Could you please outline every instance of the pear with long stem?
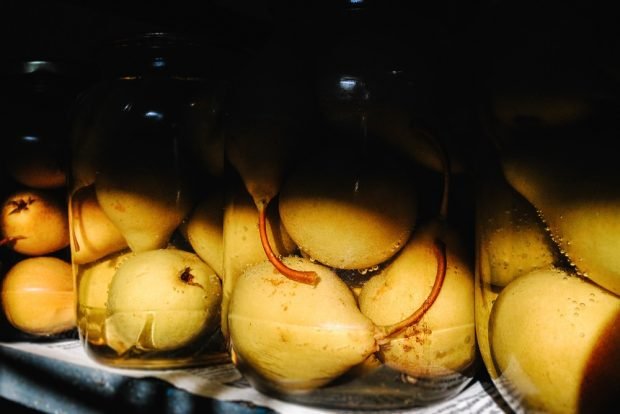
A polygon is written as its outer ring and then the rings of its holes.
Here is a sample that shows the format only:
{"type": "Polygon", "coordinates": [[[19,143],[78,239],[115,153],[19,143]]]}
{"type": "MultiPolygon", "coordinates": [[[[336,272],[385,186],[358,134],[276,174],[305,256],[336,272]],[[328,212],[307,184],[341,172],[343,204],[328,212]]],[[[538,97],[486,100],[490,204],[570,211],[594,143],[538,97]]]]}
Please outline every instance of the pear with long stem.
{"type": "Polygon", "coordinates": [[[462,244],[456,234],[447,226],[447,216],[449,185],[449,162],[442,154],[444,169],[444,190],[438,218],[419,227],[407,244],[393,261],[364,285],[358,298],[361,311],[377,325],[380,333],[378,341],[381,346],[379,357],[385,364],[413,377],[435,377],[463,371],[473,362],[475,355],[475,343],[473,293],[473,272],[462,244]]]}

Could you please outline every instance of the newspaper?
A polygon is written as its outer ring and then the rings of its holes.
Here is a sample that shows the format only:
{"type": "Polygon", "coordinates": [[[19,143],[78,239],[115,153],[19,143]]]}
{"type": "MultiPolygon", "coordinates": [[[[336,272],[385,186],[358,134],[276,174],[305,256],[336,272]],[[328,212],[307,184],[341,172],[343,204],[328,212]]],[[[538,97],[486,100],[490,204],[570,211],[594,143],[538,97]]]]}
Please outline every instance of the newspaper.
{"type": "MultiPolygon", "coordinates": [[[[121,369],[105,366],[89,358],[78,340],[68,340],[51,343],[38,343],[22,342],[10,343],[0,342],[0,346],[10,347],[44,357],[57,359],[68,363],[97,369],[134,378],[153,377],[165,381],[178,388],[196,395],[227,401],[244,401],[259,406],[267,407],[279,413],[304,414],[334,413],[337,411],[295,404],[268,397],[253,389],[231,363],[196,368],[177,370],[153,370],[121,369]]],[[[478,381],[472,383],[455,398],[426,407],[421,407],[398,411],[390,410],[391,414],[405,413],[418,414],[494,414],[511,412],[492,384],[478,381]]],[[[344,410],[338,410],[339,414],[344,410]]]]}

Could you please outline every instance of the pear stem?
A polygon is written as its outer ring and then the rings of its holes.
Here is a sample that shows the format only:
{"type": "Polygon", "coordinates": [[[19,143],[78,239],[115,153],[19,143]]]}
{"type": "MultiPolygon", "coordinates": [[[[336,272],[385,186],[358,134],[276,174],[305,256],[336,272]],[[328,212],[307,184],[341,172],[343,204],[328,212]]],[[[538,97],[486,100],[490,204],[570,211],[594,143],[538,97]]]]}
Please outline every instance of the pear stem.
{"type": "Polygon", "coordinates": [[[315,271],[302,271],[293,269],[285,265],[274,253],[269,242],[267,234],[266,225],[267,208],[268,202],[263,204],[258,208],[259,212],[259,232],[262,246],[268,259],[277,270],[283,275],[289,279],[297,282],[312,285],[316,285],[318,282],[318,277],[315,271]]]}
{"type": "Polygon", "coordinates": [[[430,293],[418,309],[417,309],[407,318],[393,325],[385,327],[377,339],[378,344],[382,345],[389,342],[389,338],[398,334],[408,327],[417,323],[433,305],[439,295],[445,279],[447,265],[446,250],[446,246],[439,238],[434,241],[433,249],[437,262],[437,269],[434,283],[430,293]]]}
{"type": "Polygon", "coordinates": [[[9,243],[13,240],[13,238],[7,237],[6,238],[0,239],[0,246],[2,246],[9,243]]]}

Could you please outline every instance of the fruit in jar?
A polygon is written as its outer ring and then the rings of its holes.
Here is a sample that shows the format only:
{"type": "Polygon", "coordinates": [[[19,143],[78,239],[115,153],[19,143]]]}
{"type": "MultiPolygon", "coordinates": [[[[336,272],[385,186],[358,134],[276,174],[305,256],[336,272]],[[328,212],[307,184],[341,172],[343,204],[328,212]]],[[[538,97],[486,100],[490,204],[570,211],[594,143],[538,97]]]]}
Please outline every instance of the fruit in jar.
{"type": "MultiPolygon", "coordinates": [[[[509,183],[535,206],[549,229],[551,236],[560,249],[579,272],[601,286],[616,294],[620,294],[620,257],[617,252],[620,235],[620,198],[618,194],[616,174],[613,169],[614,163],[610,154],[603,154],[597,158],[588,152],[594,149],[580,149],[578,143],[566,140],[563,152],[543,160],[536,157],[531,157],[516,150],[503,157],[503,171],[509,183]],[[579,162],[583,168],[577,169],[572,166],[579,162]],[[581,172],[588,171],[587,175],[581,172]]],[[[593,139],[592,145],[597,149],[602,144],[593,139]]]]}
{"type": "Polygon", "coordinates": [[[502,384],[509,388],[528,410],[559,413],[598,412],[608,409],[616,403],[620,361],[617,350],[620,343],[620,299],[588,281],[559,269],[533,271],[514,280],[499,294],[492,311],[489,326],[489,334],[494,362],[502,384]]]}
{"type": "MultiPolygon", "coordinates": [[[[406,155],[417,163],[436,172],[441,172],[443,168],[442,160],[434,144],[436,138],[432,137],[432,132],[429,128],[422,125],[417,125],[411,111],[402,107],[385,105],[387,106],[376,106],[369,109],[368,118],[368,131],[406,155]]],[[[462,173],[465,169],[465,163],[461,156],[462,152],[455,142],[449,141],[446,145],[452,173],[462,173]]]]}
{"type": "Polygon", "coordinates": [[[183,347],[204,334],[212,333],[219,324],[219,310],[222,294],[221,283],[214,271],[195,254],[175,249],[162,249],[137,253],[123,262],[116,272],[109,286],[105,327],[106,343],[121,355],[133,348],[140,350],[158,351],[173,350],[183,347]]]}
{"type": "Polygon", "coordinates": [[[368,358],[376,350],[375,329],[371,321],[360,313],[352,293],[346,285],[336,274],[324,266],[299,257],[285,257],[283,263],[293,269],[316,272],[320,281],[315,285],[296,282],[279,273],[270,262],[265,261],[249,268],[239,277],[231,299],[228,319],[233,356],[240,366],[248,366],[261,380],[266,380],[278,389],[289,392],[306,391],[322,386],[368,358]]]}
{"type": "Polygon", "coordinates": [[[365,269],[386,261],[400,250],[410,236],[417,217],[417,201],[415,189],[407,175],[392,166],[365,166],[360,172],[345,156],[337,161],[314,159],[303,164],[285,182],[279,198],[279,213],[286,230],[302,251],[310,257],[326,265],[341,269],[365,269]]]}
{"type": "Polygon", "coordinates": [[[59,195],[49,190],[24,189],[13,193],[3,201],[0,227],[2,239],[15,251],[24,255],[35,256],[47,255],[69,246],[69,230],[67,212],[67,208],[59,195]]]}
{"type": "Polygon", "coordinates": [[[7,319],[14,327],[26,333],[39,336],[47,336],[61,333],[73,329],[76,324],[75,306],[76,302],[71,265],[63,260],[53,257],[33,257],[23,259],[11,267],[6,274],[2,283],[2,308],[7,319]]]}
{"type": "Polygon", "coordinates": [[[78,326],[88,342],[102,345],[106,342],[103,335],[109,286],[115,273],[123,262],[136,253],[129,251],[122,251],[100,260],[78,267],[76,278],[77,282],[78,296],[78,326]]]}
{"type": "Polygon", "coordinates": [[[209,265],[222,278],[224,274],[223,265],[223,225],[224,195],[222,191],[217,191],[209,195],[204,199],[198,203],[187,219],[181,226],[181,230],[197,255],[209,265]]]}
{"type": "MultiPolygon", "coordinates": [[[[265,254],[261,241],[259,228],[257,224],[259,220],[259,214],[251,197],[241,184],[230,188],[230,197],[227,201],[224,213],[223,241],[224,249],[224,267],[222,313],[222,330],[226,336],[228,323],[226,318],[230,298],[235,288],[238,277],[249,267],[265,260],[265,254]]],[[[271,244],[273,251],[279,256],[291,254],[298,248],[288,235],[281,223],[277,211],[277,204],[274,203],[266,207],[265,232],[271,244]]]]}
{"type": "Polygon", "coordinates": [[[519,193],[512,188],[502,177],[494,178],[492,183],[488,182],[481,183],[480,198],[478,213],[480,249],[485,249],[484,256],[488,263],[488,273],[485,277],[485,281],[496,287],[503,287],[519,276],[537,268],[545,268],[558,263],[560,259],[560,255],[538,214],[535,208],[519,193]]]}
{"type": "Polygon", "coordinates": [[[50,189],[63,187],[66,183],[66,172],[61,155],[62,152],[59,144],[55,143],[49,138],[40,136],[27,135],[25,136],[15,137],[9,142],[4,151],[5,166],[10,175],[19,183],[28,187],[40,189],[50,189]]]}
{"type": "Polygon", "coordinates": [[[127,242],[121,233],[100,207],[96,197],[94,186],[83,187],[74,192],[70,200],[71,244],[72,260],[78,264],[89,263],[110,254],[121,250],[127,247],[127,242]]]}
{"type": "Polygon", "coordinates": [[[419,320],[388,336],[382,343],[378,356],[387,365],[416,378],[429,378],[461,372],[472,364],[475,357],[476,343],[475,339],[472,266],[462,243],[453,230],[441,229],[446,224],[435,220],[416,229],[409,242],[392,262],[363,286],[358,298],[361,312],[380,327],[389,327],[406,319],[432,297],[431,293],[435,286],[440,265],[438,258],[443,253],[437,252],[436,241],[439,237],[445,247],[444,253],[446,262],[442,284],[438,293],[419,320]]]}
{"type": "Polygon", "coordinates": [[[180,176],[165,168],[142,168],[137,165],[126,171],[122,168],[113,168],[101,171],[97,177],[95,188],[97,200],[103,211],[119,230],[133,251],[139,252],[166,247],[170,237],[192,208],[191,192],[180,176]]]}

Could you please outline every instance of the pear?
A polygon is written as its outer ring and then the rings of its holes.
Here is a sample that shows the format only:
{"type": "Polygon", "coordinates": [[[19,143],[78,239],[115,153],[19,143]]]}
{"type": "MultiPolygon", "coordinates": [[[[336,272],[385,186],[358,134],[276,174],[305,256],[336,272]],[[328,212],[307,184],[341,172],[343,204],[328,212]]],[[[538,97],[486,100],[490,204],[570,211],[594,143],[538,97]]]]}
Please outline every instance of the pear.
{"type": "Polygon", "coordinates": [[[97,200],[103,211],[119,230],[133,251],[138,252],[162,248],[167,245],[170,237],[191,209],[192,205],[192,193],[179,175],[165,169],[147,168],[136,167],[130,170],[120,169],[111,169],[103,170],[97,177],[95,187],[97,200]]]}
{"type": "Polygon", "coordinates": [[[195,254],[176,249],[163,249],[138,253],[124,261],[116,272],[109,286],[105,327],[106,344],[121,354],[133,349],[152,351],[167,351],[182,348],[203,335],[214,332],[219,325],[220,306],[222,294],[221,283],[214,271],[195,254]]]}
{"type": "MultiPolygon", "coordinates": [[[[544,152],[540,154],[542,158],[517,150],[505,154],[503,158],[503,171],[509,183],[535,206],[548,228],[553,239],[571,263],[582,274],[601,286],[616,294],[620,294],[620,257],[617,253],[620,239],[620,195],[617,184],[617,174],[614,170],[615,161],[609,159],[611,154],[593,155],[594,148],[580,149],[577,141],[571,143],[567,138],[561,153],[548,151],[549,157],[544,156],[544,152]],[[574,167],[581,164],[581,168],[574,167]]],[[[591,143],[597,148],[603,148],[601,143],[591,143]]]]}
{"type": "Polygon", "coordinates": [[[286,141],[288,137],[285,126],[272,122],[257,120],[251,123],[240,122],[227,128],[226,139],[226,153],[229,161],[238,172],[242,179],[248,192],[252,197],[257,207],[261,209],[278,194],[283,179],[287,150],[290,144],[286,141]]]}
{"type": "Polygon", "coordinates": [[[67,208],[64,198],[64,190],[61,198],[58,193],[51,190],[25,188],[11,193],[3,200],[0,218],[0,240],[17,253],[30,256],[39,256],[51,254],[67,247],[70,241],[67,208]]]}
{"type": "Polygon", "coordinates": [[[94,186],[90,185],[79,189],[71,195],[70,206],[71,244],[72,259],[74,263],[79,264],[92,262],[112,253],[117,252],[127,247],[127,242],[121,233],[99,206],[96,196],[94,186]]]}
{"type": "Polygon", "coordinates": [[[94,344],[101,345],[105,344],[104,329],[109,286],[116,272],[122,263],[136,254],[130,251],[122,251],[97,261],[77,267],[77,272],[76,276],[78,295],[78,325],[81,334],[87,342],[94,344]]]}
{"type": "Polygon", "coordinates": [[[396,166],[380,165],[366,165],[358,172],[354,161],[349,159],[327,160],[319,157],[306,161],[285,182],[279,198],[279,212],[286,230],[304,253],[323,264],[340,269],[363,269],[375,266],[387,260],[402,248],[412,231],[417,217],[417,194],[406,174],[396,166]]]}
{"type": "MultiPolygon", "coordinates": [[[[239,185],[231,187],[230,197],[226,203],[224,214],[223,240],[224,252],[224,273],[222,311],[222,330],[226,336],[227,330],[227,315],[230,297],[235,289],[237,278],[249,267],[265,260],[265,253],[260,239],[258,226],[259,214],[250,195],[239,185]]],[[[293,253],[297,247],[281,224],[277,211],[276,204],[268,206],[266,225],[267,233],[275,253],[279,256],[287,255],[293,253]]]]}
{"type": "Polygon", "coordinates": [[[209,265],[222,279],[224,274],[223,257],[223,226],[224,204],[224,195],[220,190],[212,193],[198,203],[185,222],[181,225],[181,230],[197,255],[209,265]]]}
{"type": "MultiPolygon", "coordinates": [[[[421,125],[416,125],[412,111],[402,106],[390,105],[383,106],[373,106],[369,111],[367,123],[369,132],[406,155],[420,165],[437,172],[443,172],[443,162],[433,142],[436,138],[432,137],[432,133],[430,129],[421,125]]],[[[446,145],[446,152],[449,159],[452,173],[463,173],[466,168],[461,150],[455,142],[449,141],[446,145]]]]}
{"type": "Polygon", "coordinates": [[[478,225],[479,251],[484,250],[484,257],[488,262],[489,270],[484,275],[485,282],[489,283],[497,287],[503,287],[519,276],[537,268],[545,268],[558,263],[560,259],[560,254],[550,237],[536,210],[522,195],[517,192],[500,176],[482,180],[478,201],[478,225]]]}
{"type": "Polygon", "coordinates": [[[444,223],[434,220],[417,229],[407,244],[393,261],[364,285],[358,297],[360,310],[378,326],[391,326],[404,320],[426,301],[435,283],[438,267],[438,262],[435,241],[440,235],[446,247],[446,261],[445,276],[439,294],[419,321],[387,339],[380,348],[379,356],[386,365],[416,378],[431,378],[461,372],[471,365],[475,359],[476,349],[474,322],[474,283],[472,266],[463,245],[453,230],[442,230],[444,223]]]}
{"type": "Polygon", "coordinates": [[[353,295],[344,282],[333,272],[326,267],[298,257],[287,257],[282,260],[290,268],[316,272],[320,281],[315,285],[299,283],[289,279],[277,271],[270,262],[265,261],[247,269],[239,278],[232,296],[228,315],[230,335],[234,359],[253,382],[266,382],[278,391],[293,392],[309,391],[325,384],[366,360],[376,350],[375,329],[371,321],[360,313],[353,295]]]}
{"type": "Polygon", "coordinates": [[[1,301],[2,309],[9,323],[20,331],[37,336],[50,336],[71,330],[76,326],[75,303],[75,292],[70,264],[55,257],[44,256],[26,258],[18,262],[8,270],[2,281],[1,294],[1,301]]]}
{"type": "Polygon", "coordinates": [[[557,413],[602,412],[616,405],[619,377],[620,355],[617,351],[620,344],[620,299],[590,282],[559,269],[547,269],[533,271],[514,280],[499,294],[492,311],[489,327],[489,333],[495,366],[501,377],[496,383],[516,398],[527,411],[557,413]]]}

